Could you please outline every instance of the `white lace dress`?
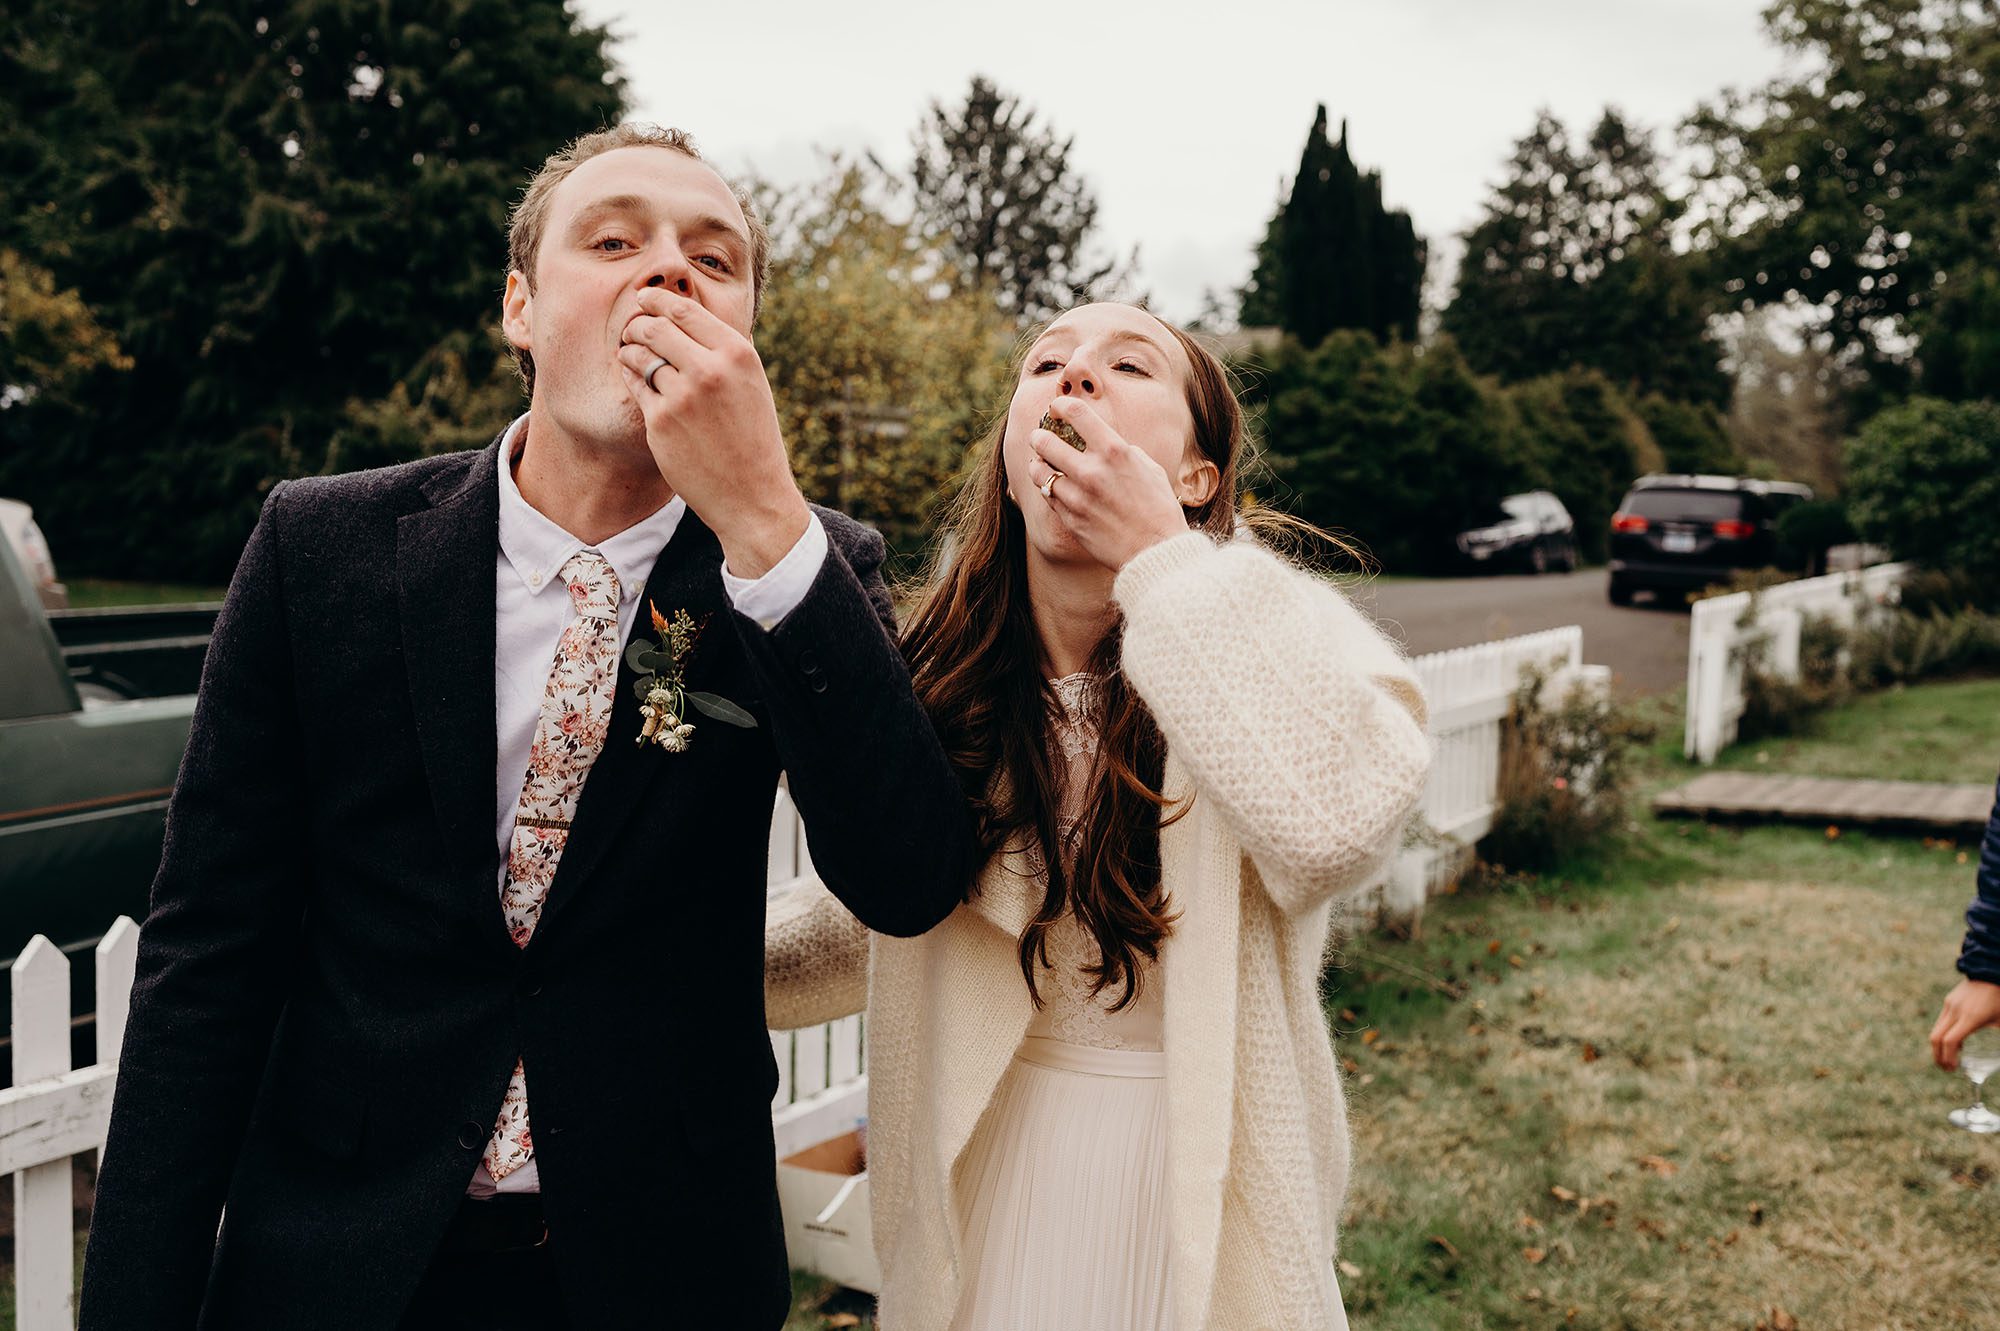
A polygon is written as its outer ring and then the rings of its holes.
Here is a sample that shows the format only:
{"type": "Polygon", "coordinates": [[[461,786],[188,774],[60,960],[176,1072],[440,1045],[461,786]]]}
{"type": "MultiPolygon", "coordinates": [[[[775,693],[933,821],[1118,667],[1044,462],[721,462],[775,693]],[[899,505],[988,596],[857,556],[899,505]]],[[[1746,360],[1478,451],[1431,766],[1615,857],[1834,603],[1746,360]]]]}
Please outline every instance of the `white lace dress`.
{"type": "MultiPolygon", "coordinates": [[[[1123,984],[1093,998],[1085,968],[1097,958],[1094,939],[1067,914],[1049,932],[1051,967],[1037,978],[1043,1004],[966,1150],[953,1179],[965,1266],[953,1331],[1172,1331],[1166,1182],[1162,975],[1156,966],[1145,967],[1139,997],[1121,1013],[1111,1011],[1123,984]]],[[[1058,822],[1065,835],[1080,813],[1079,793],[1096,743],[1082,706],[1092,678],[1075,674],[1054,682],[1065,712],[1052,729],[1071,778],[1058,822]]]]}

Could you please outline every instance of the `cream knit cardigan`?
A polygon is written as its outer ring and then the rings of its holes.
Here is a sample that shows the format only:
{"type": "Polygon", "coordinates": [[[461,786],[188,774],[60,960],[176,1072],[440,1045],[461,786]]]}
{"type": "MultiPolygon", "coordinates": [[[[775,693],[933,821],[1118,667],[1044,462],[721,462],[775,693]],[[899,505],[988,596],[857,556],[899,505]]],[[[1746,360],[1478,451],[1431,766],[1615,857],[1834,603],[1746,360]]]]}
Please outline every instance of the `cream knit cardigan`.
{"type": "MultiPolygon", "coordinates": [[[[1429,766],[1422,697],[1407,661],[1337,590],[1245,538],[1219,545],[1195,531],[1144,550],[1118,574],[1113,593],[1125,619],[1122,667],[1167,737],[1166,794],[1194,797],[1189,813],[1160,832],[1164,890],[1180,917],[1162,948],[1171,1247],[1177,1325],[1184,1331],[1345,1328],[1333,1257],[1349,1161],[1345,1106],[1317,987],[1333,897],[1363,885],[1396,843],[1429,766]]],[[[778,1028],[816,1024],[866,1007],[872,1230],[885,1275],[879,1322],[885,1331],[947,1331],[958,1301],[960,1268],[952,1175],[1033,1014],[1016,943],[1039,899],[1024,853],[1008,849],[986,865],[967,903],[921,938],[872,937],[812,881],[770,903],[767,930],[767,1019],[778,1028]]]]}

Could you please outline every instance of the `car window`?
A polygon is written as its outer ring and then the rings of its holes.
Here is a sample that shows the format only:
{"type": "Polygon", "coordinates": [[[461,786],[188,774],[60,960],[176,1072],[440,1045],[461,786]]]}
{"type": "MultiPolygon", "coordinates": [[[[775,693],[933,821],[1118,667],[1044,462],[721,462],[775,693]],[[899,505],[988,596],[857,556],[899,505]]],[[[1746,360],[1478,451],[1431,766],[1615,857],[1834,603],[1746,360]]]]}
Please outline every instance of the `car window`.
{"type": "Polygon", "coordinates": [[[1735,492],[1699,491],[1663,489],[1648,489],[1630,493],[1622,506],[1622,511],[1651,519],[1709,522],[1741,518],[1744,514],[1744,495],[1735,492]]]}

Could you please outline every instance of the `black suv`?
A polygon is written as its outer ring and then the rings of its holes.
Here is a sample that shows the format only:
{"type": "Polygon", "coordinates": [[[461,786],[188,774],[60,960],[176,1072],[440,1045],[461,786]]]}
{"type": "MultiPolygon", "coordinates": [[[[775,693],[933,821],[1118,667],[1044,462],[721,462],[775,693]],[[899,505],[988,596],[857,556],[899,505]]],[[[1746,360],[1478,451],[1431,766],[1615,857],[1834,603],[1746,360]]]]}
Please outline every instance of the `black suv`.
{"type": "Polygon", "coordinates": [[[1683,593],[1727,581],[1736,570],[1774,566],[1791,571],[1802,571],[1805,558],[1779,541],[1776,529],[1778,517],[1790,507],[1813,498],[1807,485],[1721,476],[1654,474],[1636,480],[1612,518],[1609,542],[1609,599],[1616,604],[1629,604],[1636,592],[1683,593]]]}

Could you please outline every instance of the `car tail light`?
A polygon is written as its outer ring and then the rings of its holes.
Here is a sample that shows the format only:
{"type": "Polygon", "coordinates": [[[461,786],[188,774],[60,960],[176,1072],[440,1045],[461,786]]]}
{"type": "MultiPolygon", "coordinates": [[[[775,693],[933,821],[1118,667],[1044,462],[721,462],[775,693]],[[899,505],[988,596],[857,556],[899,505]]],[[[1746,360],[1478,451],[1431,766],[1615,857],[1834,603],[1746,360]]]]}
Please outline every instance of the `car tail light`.
{"type": "Polygon", "coordinates": [[[1617,533],[1632,534],[1640,534],[1648,530],[1648,520],[1643,516],[1619,513],[1612,517],[1612,530],[1617,533]]]}
{"type": "Polygon", "coordinates": [[[1754,524],[1740,520],[1721,520],[1713,524],[1714,535],[1719,538],[1740,540],[1752,537],[1755,531],[1754,524]]]}

